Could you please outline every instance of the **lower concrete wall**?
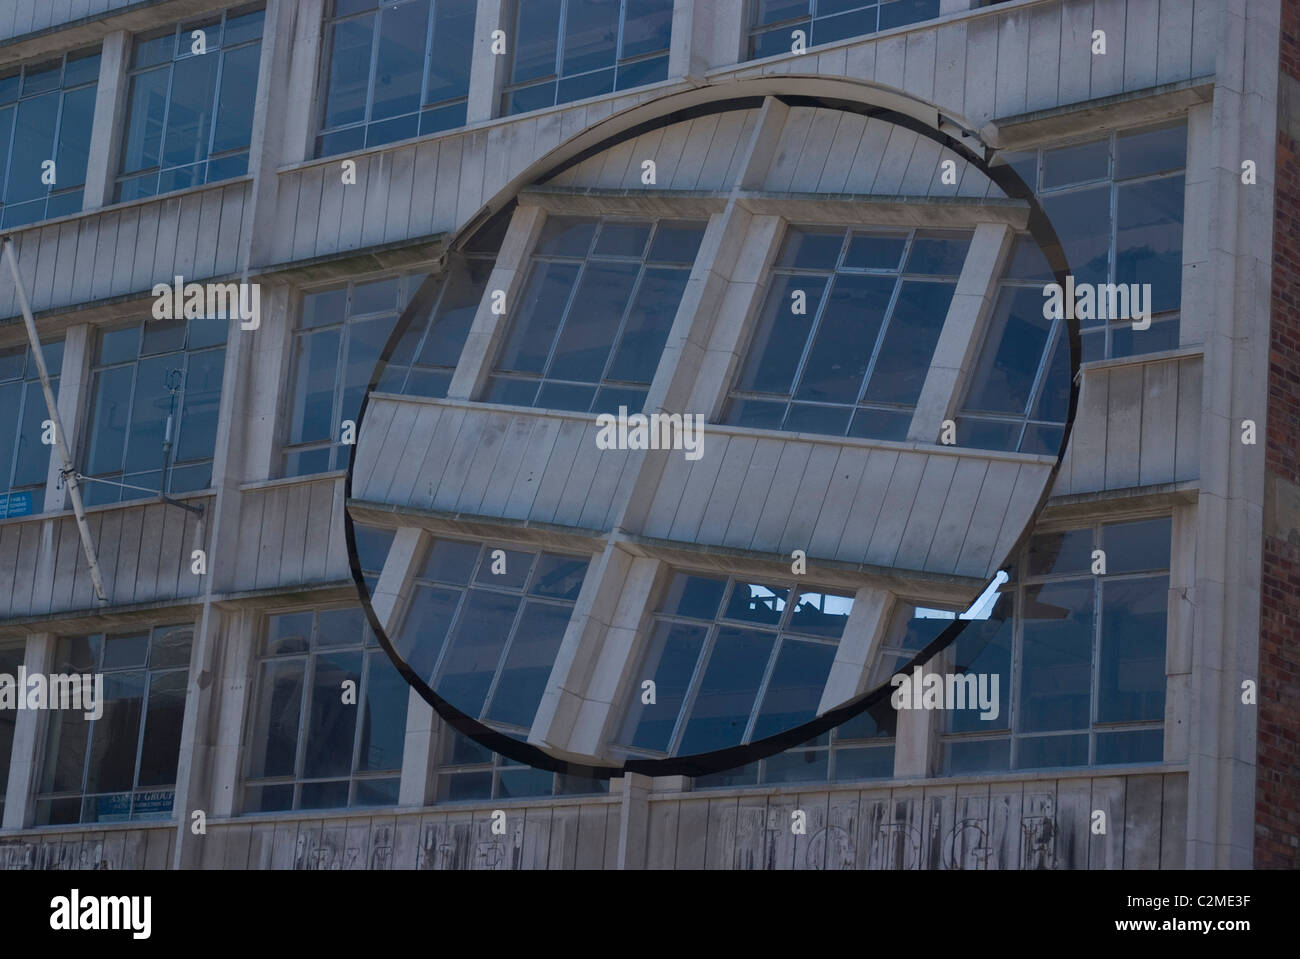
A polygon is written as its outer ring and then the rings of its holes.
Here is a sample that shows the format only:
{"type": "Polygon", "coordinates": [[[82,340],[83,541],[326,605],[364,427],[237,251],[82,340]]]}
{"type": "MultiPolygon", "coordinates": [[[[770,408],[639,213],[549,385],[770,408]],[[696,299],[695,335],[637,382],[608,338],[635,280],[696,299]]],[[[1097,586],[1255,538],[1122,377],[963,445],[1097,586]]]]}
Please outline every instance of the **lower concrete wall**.
{"type": "MultiPolygon", "coordinates": [[[[373,869],[743,869],[1180,869],[1184,865],[1187,782],[1185,772],[1143,772],[1131,775],[1036,777],[927,786],[751,789],[660,794],[624,790],[618,781],[609,797],[500,802],[406,811],[369,810],[323,816],[287,815],[208,822],[200,860],[202,868],[332,870],[373,869]],[[494,811],[504,812],[504,833],[494,832],[494,811]],[[803,832],[795,830],[796,812],[803,812],[803,832]]],[[[177,826],[141,828],[134,824],[71,832],[0,835],[0,869],[107,869],[168,867],[177,826]]]]}

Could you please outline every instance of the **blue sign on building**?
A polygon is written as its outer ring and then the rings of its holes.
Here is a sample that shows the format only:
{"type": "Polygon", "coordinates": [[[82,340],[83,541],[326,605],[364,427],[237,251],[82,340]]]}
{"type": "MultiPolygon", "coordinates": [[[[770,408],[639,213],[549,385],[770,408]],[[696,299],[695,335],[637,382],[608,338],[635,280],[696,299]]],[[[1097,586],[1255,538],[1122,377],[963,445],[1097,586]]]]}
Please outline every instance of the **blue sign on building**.
{"type": "Polygon", "coordinates": [[[0,497],[0,519],[12,518],[30,515],[34,512],[34,496],[32,491],[12,493],[0,497]]]}

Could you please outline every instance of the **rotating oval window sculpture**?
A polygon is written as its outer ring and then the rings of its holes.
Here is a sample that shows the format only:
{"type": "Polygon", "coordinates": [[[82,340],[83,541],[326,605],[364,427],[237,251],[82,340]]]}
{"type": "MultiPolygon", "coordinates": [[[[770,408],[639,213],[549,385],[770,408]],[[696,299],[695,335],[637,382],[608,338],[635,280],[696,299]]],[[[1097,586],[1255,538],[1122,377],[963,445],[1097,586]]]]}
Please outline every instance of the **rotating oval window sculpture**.
{"type": "MultiPolygon", "coordinates": [[[[1066,289],[1069,270],[1053,227],[1016,171],[946,120],[936,129],[903,110],[802,96],[724,100],[626,129],[571,154],[523,189],[500,197],[450,245],[444,269],[424,282],[400,320],[371,379],[348,469],[346,527],[353,572],[371,627],[405,679],[460,733],[517,763],[578,776],[718,774],[839,733],[865,741],[893,734],[900,682],[959,638],[1010,628],[996,589],[1049,495],[1078,405],[1079,331],[1071,309],[1053,309],[1052,283],[1066,289]],[[802,143],[791,119],[799,110],[839,115],[879,145],[897,128],[934,153],[933,188],[906,194],[879,154],[861,177],[824,144],[802,143]],[[825,179],[836,165],[838,197],[805,188],[804,160],[825,179]],[[724,127],[736,138],[729,152],[717,145],[724,127]],[[755,149],[759,125],[776,144],[755,149]]],[[[998,712],[998,691],[968,687],[985,715],[998,712]]]]}

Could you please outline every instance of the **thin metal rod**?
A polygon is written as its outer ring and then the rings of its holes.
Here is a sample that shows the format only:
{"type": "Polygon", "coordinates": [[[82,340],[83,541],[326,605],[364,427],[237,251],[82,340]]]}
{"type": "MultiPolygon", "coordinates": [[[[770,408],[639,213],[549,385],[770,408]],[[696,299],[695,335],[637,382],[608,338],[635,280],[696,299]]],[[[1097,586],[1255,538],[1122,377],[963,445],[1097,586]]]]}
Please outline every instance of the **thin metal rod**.
{"type": "Polygon", "coordinates": [[[63,466],[62,474],[66,477],[68,491],[95,593],[100,602],[106,603],[108,599],[105,591],[94,545],[87,523],[76,474],[64,439],[64,435],[33,315],[21,279],[9,235],[3,238],[4,255],[10,269],[51,421],[54,427],[55,441],[63,466]]]}

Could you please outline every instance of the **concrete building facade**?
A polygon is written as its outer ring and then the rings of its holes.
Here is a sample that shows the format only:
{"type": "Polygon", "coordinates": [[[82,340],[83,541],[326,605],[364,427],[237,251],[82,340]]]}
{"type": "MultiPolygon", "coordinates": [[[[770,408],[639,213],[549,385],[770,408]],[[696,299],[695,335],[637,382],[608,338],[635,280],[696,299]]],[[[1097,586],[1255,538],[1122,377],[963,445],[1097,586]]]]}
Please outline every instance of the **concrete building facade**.
{"type": "Polygon", "coordinates": [[[40,333],[107,595],[97,598],[26,339],[18,287],[0,280],[0,398],[19,412],[0,453],[0,674],[102,674],[103,712],[0,709],[0,862],[7,868],[1239,868],[1300,862],[1294,562],[1300,519],[1293,319],[1295,17],[1292,0],[898,0],[854,3],[673,0],[280,0],[234,5],[201,0],[12,0],[0,14],[0,130],[9,137],[0,217],[40,333]],[[994,681],[996,710],[876,709],[771,756],[756,745],[882,685],[968,606],[968,626],[927,668],[994,681]],[[528,748],[580,765],[677,758],[740,745],[756,748],[737,769],[596,779],[521,764],[458,733],[394,667],[370,626],[377,624],[411,673],[466,716],[528,748]],[[600,443],[602,413],[702,416],[700,453],[600,443]],[[1042,308],[1061,256],[1078,283],[1145,291],[1118,314],[1078,309],[1075,378],[1069,324],[1042,308]]]}

